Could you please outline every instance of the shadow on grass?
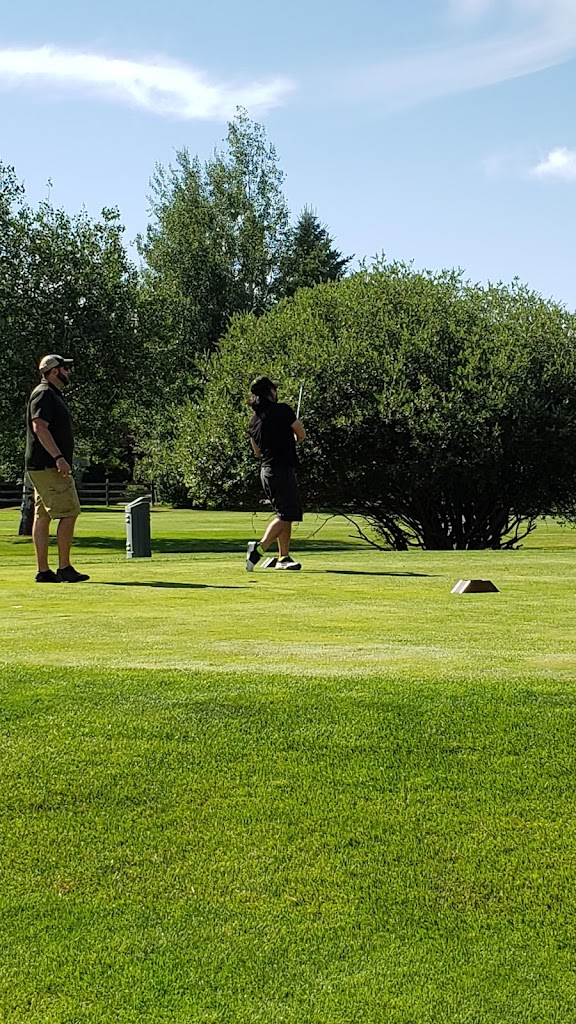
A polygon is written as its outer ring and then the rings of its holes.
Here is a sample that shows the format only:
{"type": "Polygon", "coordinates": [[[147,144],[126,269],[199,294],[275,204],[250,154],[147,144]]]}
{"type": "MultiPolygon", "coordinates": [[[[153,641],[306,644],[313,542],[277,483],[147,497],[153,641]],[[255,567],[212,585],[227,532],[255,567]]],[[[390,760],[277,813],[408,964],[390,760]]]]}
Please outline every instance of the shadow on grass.
{"type": "Polygon", "coordinates": [[[246,589],[248,587],[231,585],[225,585],[221,586],[198,583],[183,583],[167,581],[151,581],[147,582],[143,581],[133,582],[109,581],[94,582],[93,585],[100,586],[135,587],[146,587],[170,589],[246,589]]]}
{"type": "MultiPolygon", "coordinates": [[[[82,514],[89,513],[102,514],[109,513],[124,516],[125,512],[125,506],[130,502],[124,502],[117,505],[88,505],[82,504],[82,514]]],[[[187,509],[174,508],[170,506],[151,506],[151,516],[161,515],[167,513],[186,511],[192,511],[187,509]]]]}
{"type": "Polygon", "coordinates": [[[401,577],[409,577],[436,578],[438,574],[434,574],[407,572],[396,572],[352,570],[345,570],[328,569],[324,570],[308,570],[313,573],[351,575],[374,576],[401,577]]]}
{"type": "Polygon", "coordinates": [[[116,514],[123,517],[125,514],[125,506],[127,502],[117,505],[88,505],[81,503],[82,514],[116,514]]]}
{"type": "MultiPolygon", "coordinates": [[[[152,551],[159,554],[234,553],[241,556],[245,554],[246,544],[243,539],[195,538],[154,538],[152,540],[152,551]]],[[[356,542],[298,539],[295,544],[300,552],[323,551],[336,551],[363,550],[356,542]]],[[[76,539],[76,545],[80,548],[125,551],[126,541],[121,537],[109,537],[83,536],[79,534],[76,539]]]]}

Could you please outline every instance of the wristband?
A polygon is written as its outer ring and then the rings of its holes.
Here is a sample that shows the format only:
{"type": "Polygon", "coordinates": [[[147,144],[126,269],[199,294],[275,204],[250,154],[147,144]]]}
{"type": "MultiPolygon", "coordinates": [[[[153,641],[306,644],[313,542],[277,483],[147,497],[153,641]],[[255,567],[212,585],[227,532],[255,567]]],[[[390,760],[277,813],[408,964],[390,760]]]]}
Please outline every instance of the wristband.
{"type": "Polygon", "coordinates": [[[56,463],[61,459],[62,459],[65,457],[61,454],[58,455],[54,457],[56,463]]]}

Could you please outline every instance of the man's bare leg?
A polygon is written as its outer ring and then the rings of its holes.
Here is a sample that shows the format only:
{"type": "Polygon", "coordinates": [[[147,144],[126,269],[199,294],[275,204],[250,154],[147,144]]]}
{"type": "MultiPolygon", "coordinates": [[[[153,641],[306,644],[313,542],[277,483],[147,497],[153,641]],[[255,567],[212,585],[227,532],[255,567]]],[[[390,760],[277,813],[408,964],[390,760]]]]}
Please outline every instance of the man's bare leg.
{"type": "Polygon", "coordinates": [[[286,524],[283,520],[276,518],[268,525],[262,538],[259,543],[259,547],[265,552],[274,540],[278,540],[278,544],[280,545],[280,537],[285,530],[286,524]]]}
{"type": "Polygon", "coordinates": [[[70,553],[77,516],[73,516],[60,519],[59,525],[57,531],[57,539],[59,559],[59,568],[67,568],[70,564],[70,553]]]}
{"type": "Polygon", "coordinates": [[[49,536],[50,520],[46,517],[35,516],[33,524],[33,541],[37,560],[38,572],[46,572],[49,567],[48,562],[49,536]]]}
{"type": "Polygon", "coordinates": [[[283,521],[284,530],[278,535],[277,540],[279,552],[280,559],[289,555],[292,525],[291,521],[283,521]]]}

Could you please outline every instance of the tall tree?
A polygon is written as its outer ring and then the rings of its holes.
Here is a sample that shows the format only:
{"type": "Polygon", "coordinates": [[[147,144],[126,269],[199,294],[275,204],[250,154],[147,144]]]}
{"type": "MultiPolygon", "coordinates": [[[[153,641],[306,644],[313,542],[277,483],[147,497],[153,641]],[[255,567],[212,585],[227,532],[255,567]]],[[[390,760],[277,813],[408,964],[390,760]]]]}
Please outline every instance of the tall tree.
{"type": "Polygon", "coordinates": [[[322,224],[313,209],[305,207],[295,226],[291,231],[287,248],[281,260],[277,291],[280,297],[290,297],[301,287],[312,287],[319,284],[342,279],[353,257],[346,257],[336,248],[326,225],[322,224]]]}
{"type": "Polygon", "coordinates": [[[24,414],[27,395],[38,379],[37,364],[40,356],[52,350],[76,358],[75,382],[70,392],[70,403],[75,419],[79,453],[97,458],[110,467],[121,458],[126,450],[128,422],[126,407],[137,386],[141,369],[136,302],[137,269],[129,263],[123,243],[123,229],[116,210],[104,210],[99,221],[93,221],[83,212],[73,217],[43,201],[35,211],[27,204],[24,191],[12,169],[0,165],[0,328],[3,370],[0,380],[0,470],[6,478],[21,474],[24,442],[24,414]]]}
{"type": "Polygon", "coordinates": [[[274,300],[280,260],[285,249],[289,222],[288,210],[282,193],[283,173],[279,168],[275,148],[267,142],[264,127],[252,122],[241,109],[228,127],[227,148],[202,164],[197,157],[191,157],[187,149],[179,150],[175,166],[157,168],[151,183],[151,211],[153,219],[138,247],[145,262],[145,284],[150,302],[159,304],[169,328],[158,339],[158,348],[190,375],[198,353],[212,351],[227,328],[231,316],[238,312],[264,313],[274,300]]]}
{"type": "Polygon", "coordinates": [[[184,149],[178,152],[174,166],[157,168],[151,183],[151,222],[138,247],[144,260],[139,316],[147,342],[147,358],[155,364],[155,392],[150,392],[147,419],[135,429],[141,457],[138,472],[157,479],[163,497],[180,502],[187,493],[173,465],[174,438],[184,402],[197,400],[202,384],[201,360],[215,349],[235,313],[250,312],[261,316],[275,301],[281,256],[285,250],[289,227],[289,214],[282,190],[284,177],[273,145],[268,143],[263,126],[251,121],[242,109],[228,125],[225,148],[203,163],[184,149]]]}

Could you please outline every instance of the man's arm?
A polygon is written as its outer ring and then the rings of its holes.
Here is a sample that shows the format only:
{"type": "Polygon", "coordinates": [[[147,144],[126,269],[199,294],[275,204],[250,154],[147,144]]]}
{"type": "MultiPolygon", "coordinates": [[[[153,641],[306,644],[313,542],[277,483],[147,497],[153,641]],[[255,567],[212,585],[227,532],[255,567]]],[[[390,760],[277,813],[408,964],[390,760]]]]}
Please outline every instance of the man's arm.
{"type": "Polygon", "coordinates": [[[254,452],[257,457],[261,457],[262,453],[260,449],[255,441],[253,437],[250,437],[250,441],[252,448],[254,452]]]}
{"type": "Polygon", "coordinates": [[[291,428],[294,434],[296,442],[300,443],[304,441],[306,437],[306,432],[300,420],[297,418],[291,426],[291,428]]]}
{"type": "Polygon", "coordinates": [[[67,476],[71,473],[71,468],[67,461],[61,454],[49,428],[48,422],[40,418],[36,418],[32,420],[32,428],[34,433],[44,448],[53,458],[57,459],[57,469],[63,476],[67,476]]]}

